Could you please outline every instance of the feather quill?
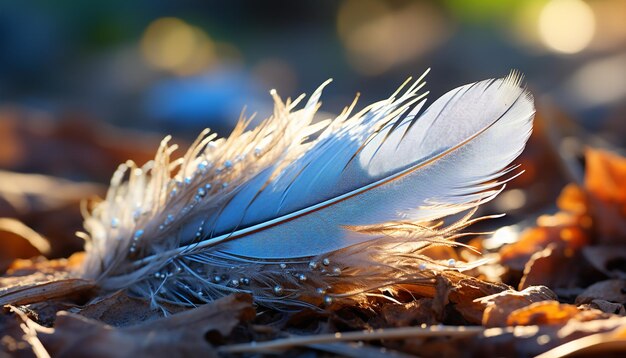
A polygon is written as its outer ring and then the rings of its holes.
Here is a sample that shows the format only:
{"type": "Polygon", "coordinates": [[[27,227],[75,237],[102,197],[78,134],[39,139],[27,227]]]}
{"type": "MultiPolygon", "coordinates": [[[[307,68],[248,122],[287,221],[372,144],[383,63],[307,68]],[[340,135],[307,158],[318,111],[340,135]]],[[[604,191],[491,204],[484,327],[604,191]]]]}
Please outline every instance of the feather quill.
{"type": "Polygon", "coordinates": [[[249,129],[250,120],[241,119],[229,137],[218,139],[206,129],[181,159],[172,159],[177,146],[169,144],[169,136],[163,140],[154,160],[140,167],[130,161],[120,166],[113,176],[106,198],[85,214],[87,258],[79,274],[97,281],[104,290],[127,289],[158,304],[165,302],[194,306],[238,290],[252,293],[257,302],[273,305],[317,305],[341,298],[359,299],[406,282],[430,279],[437,270],[473,268],[476,263],[439,262],[420,254],[428,245],[453,245],[461,230],[476,221],[470,218],[480,204],[493,199],[502,189],[512,161],[520,154],[531,132],[534,113],[532,96],[520,85],[522,77],[514,72],[505,78],[477,82],[449,91],[422,112],[427,93],[420,93],[426,73],[416,81],[397,90],[391,97],[353,114],[357,99],[333,120],[313,122],[325,82],[301,109],[297,109],[304,96],[283,102],[273,90],[274,114],[255,128],[249,129]],[[457,219],[452,223],[442,220],[452,215],[457,219]]]}

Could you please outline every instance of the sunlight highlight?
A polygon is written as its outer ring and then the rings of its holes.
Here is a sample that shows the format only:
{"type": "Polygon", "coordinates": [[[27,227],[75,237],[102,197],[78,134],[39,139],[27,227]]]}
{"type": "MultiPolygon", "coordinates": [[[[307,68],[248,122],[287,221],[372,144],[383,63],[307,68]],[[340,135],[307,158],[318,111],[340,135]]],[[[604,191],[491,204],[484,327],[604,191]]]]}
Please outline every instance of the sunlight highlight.
{"type": "Polygon", "coordinates": [[[152,22],[145,31],[141,41],[141,51],[147,62],[156,68],[169,71],[179,75],[188,75],[197,73],[209,67],[215,60],[215,46],[213,42],[205,32],[199,28],[192,26],[178,18],[161,18],[152,22]]]}
{"type": "Polygon", "coordinates": [[[572,54],[577,53],[585,49],[592,41],[595,31],[596,23],[593,11],[588,4],[580,0],[552,0],[545,5],[541,12],[538,25],[540,38],[545,46],[553,51],[568,54],[572,54]]]}

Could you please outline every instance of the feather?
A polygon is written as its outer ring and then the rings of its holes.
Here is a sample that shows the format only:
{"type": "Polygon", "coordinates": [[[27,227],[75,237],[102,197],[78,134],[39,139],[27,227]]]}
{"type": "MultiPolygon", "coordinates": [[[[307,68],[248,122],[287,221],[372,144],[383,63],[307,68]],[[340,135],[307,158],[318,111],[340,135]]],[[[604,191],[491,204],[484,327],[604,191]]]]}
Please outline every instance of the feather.
{"type": "Polygon", "coordinates": [[[283,102],[273,90],[274,114],[253,129],[248,129],[251,120],[241,119],[229,137],[218,139],[206,129],[181,159],[172,159],[177,146],[169,144],[170,137],[163,140],[154,160],[141,167],[127,161],[113,175],[107,197],[90,211],[85,210],[86,247],[87,257],[79,275],[96,280],[104,290],[126,289],[151,299],[155,305],[165,302],[194,306],[238,290],[252,293],[257,302],[272,305],[317,305],[341,298],[358,299],[397,287],[400,283],[431,279],[438,270],[471,268],[480,263],[439,262],[420,254],[429,245],[453,245],[461,230],[477,220],[471,218],[479,205],[494,198],[503,188],[507,175],[516,169],[509,164],[521,153],[531,132],[534,113],[532,96],[520,86],[521,77],[517,74],[462,86],[445,94],[422,112],[426,93],[420,93],[426,73],[403,91],[409,81],[388,98],[353,114],[356,100],[334,119],[314,122],[324,83],[301,109],[297,109],[304,96],[283,102]]]}

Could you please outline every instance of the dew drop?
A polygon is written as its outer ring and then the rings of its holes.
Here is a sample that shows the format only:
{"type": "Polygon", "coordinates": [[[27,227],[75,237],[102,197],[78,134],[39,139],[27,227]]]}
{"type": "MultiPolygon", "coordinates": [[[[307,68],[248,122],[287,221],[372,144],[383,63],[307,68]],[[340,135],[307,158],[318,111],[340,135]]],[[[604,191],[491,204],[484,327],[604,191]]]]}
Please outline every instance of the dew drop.
{"type": "Polygon", "coordinates": [[[273,291],[276,295],[282,295],[283,291],[283,287],[279,285],[275,285],[277,286],[274,286],[273,291]]]}
{"type": "Polygon", "coordinates": [[[456,262],[455,259],[449,259],[447,262],[448,266],[450,267],[454,267],[456,266],[456,262]]]}
{"type": "Polygon", "coordinates": [[[324,266],[328,266],[330,264],[330,260],[328,258],[324,258],[322,261],[322,263],[324,266]]]}
{"type": "Polygon", "coordinates": [[[133,217],[134,221],[136,221],[140,218],[141,214],[141,210],[140,208],[133,210],[133,217]]]}
{"type": "Polygon", "coordinates": [[[207,193],[205,188],[201,187],[199,189],[198,187],[197,195],[200,197],[205,197],[207,193]]]}
{"type": "Polygon", "coordinates": [[[284,263],[282,263],[279,265],[281,269],[286,269],[287,267],[288,266],[284,263]]]}
{"type": "Polygon", "coordinates": [[[118,227],[119,225],[119,219],[117,218],[112,218],[110,224],[111,228],[115,228],[114,229],[118,227]]]}
{"type": "Polygon", "coordinates": [[[202,172],[200,173],[205,173],[207,170],[208,166],[208,162],[206,161],[201,161],[197,166],[198,171],[202,172]]]}
{"type": "Polygon", "coordinates": [[[324,296],[323,300],[325,305],[328,305],[332,304],[333,300],[333,298],[329,296],[324,296]]]}
{"type": "Polygon", "coordinates": [[[313,270],[318,268],[318,263],[315,261],[310,261],[308,265],[309,265],[309,268],[313,270]]]}
{"type": "Polygon", "coordinates": [[[226,169],[230,169],[233,165],[231,161],[230,160],[226,160],[224,163],[224,168],[226,169]]]}
{"type": "Polygon", "coordinates": [[[307,280],[307,276],[303,274],[299,274],[298,276],[298,280],[302,282],[305,282],[307,280]]]}

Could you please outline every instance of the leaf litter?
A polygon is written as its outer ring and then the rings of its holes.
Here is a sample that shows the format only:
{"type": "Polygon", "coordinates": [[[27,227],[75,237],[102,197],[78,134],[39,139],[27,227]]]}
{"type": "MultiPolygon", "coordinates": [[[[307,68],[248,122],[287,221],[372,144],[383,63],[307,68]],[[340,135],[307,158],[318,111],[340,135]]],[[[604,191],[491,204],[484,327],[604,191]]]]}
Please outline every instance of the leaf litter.
{"type": "MultiPolygon", "coordinates": [[[[0,354],[22,357],[69,356],[124,356],[135,355],[168,356],[235,354],[252,355],[269,353],[287,356],[315,353],[365,357],[389,355],[452,356],[498,355],[559,357],[574,353],[603,354],[626,349],[625,285],[626,267],[624,252],[626,233],[626,159],[605,151],[587,149],[585,156],[586,169],[584,183],[566,185],[556,202],[558,213],[539,216],[536,224],[520,234],[515,242],[495,249],[481,249],[483,256],[495,259],[479,268],[465,273],[445,271],[434,277],[434,285],[403,285],[392,301],[387,297],[370,297],[367,302],[356,305],[333,304],[326,309],[284,313],[253,304],[250,296],[237,294],[188,310],[174,305],[157,308],[147,300],[131,296],[121,291],[100,298],[91,282],[71,278],[70,272],[82,262],[83,254],[71,256],[76,246],[57,244],[73,233],[74,228],[61,226],[43,236],[14,219],[3,219],[0,229],[3,251],[0,260],[4,274],[0,279],[0,301],[4,307],[0,319],[0,354]],[[66,258],[50,259],[50,248],[66,258]]],[[[74,221],[79,221],[76,195],[67,195],[67,204],[50,207],[49,191],[11,194],[12,211],[21,201],[19,219],[33,220],[29,213],[38,212],[48,216],[54,209],[74,221]]],[[[76,184],[75,188],[87,197],[97,192],[97,186],[76,184]]],[[[489,237],[484,235],[472,239],[471,244],[479,248],[489,237]]],[[[470,253],[459,247],[453,254],[462,257],[470,253]]],[[[453,257],[449,251],[441,257],[453,257]]]]}

